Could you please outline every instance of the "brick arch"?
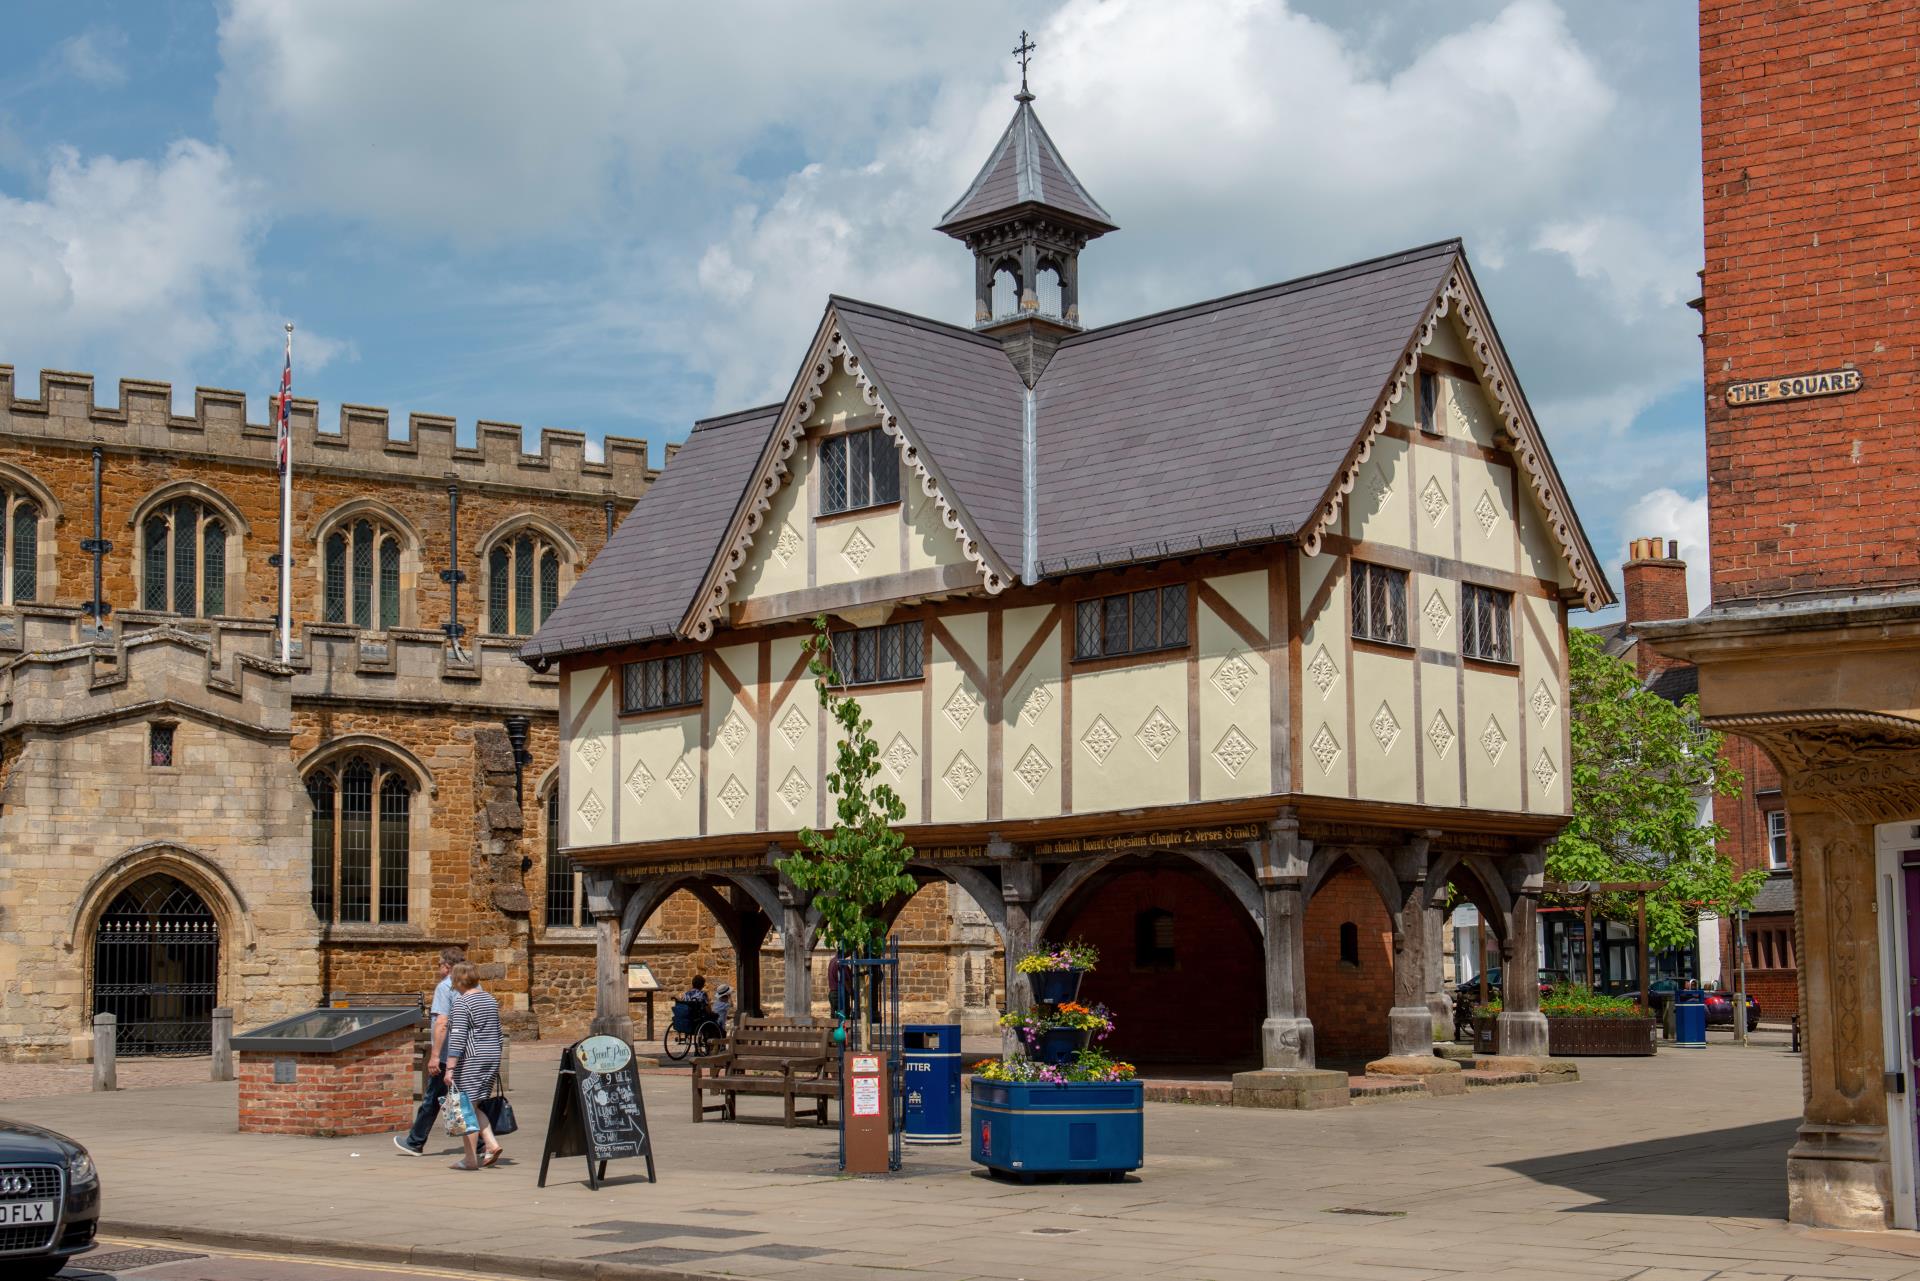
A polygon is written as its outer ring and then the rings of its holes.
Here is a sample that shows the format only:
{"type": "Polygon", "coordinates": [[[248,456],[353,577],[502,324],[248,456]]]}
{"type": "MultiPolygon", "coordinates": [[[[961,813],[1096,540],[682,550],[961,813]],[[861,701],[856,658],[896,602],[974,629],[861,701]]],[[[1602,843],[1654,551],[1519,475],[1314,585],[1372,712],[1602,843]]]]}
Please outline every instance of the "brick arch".
{"type": "Polygon", "coordinates": [[[158,841],[134,846],[92,876],[78,897],[62,946],[69,953],[92,933],[106,907],[119,892],[145,876],[158,873],[173,876],[201,896],[215,912],[223,936],[240,940],[248,952],[256,947],[251,912],[244,895],[213,858],[180,842],[158,841]]]}
{"type": "Polygon", "coordinates": [[[1389,1014],[1394,998],[1395,945],[1399,936],[1399,915],[1391,898],[1384,893],[1376,869],[1345,849],[1316,852],[1303,919],[1306,1014],[1313,1023],[1316,1054],[1323,1065],[1380,1057],[1389,1049],[1389,1014]],[[1354,955],[1350,958],[1342,955],[1341,934],[1348,923],[1353,926],[1354,955]],[[1333,854],[1322,862],[1321,853],[1333,854]]]}

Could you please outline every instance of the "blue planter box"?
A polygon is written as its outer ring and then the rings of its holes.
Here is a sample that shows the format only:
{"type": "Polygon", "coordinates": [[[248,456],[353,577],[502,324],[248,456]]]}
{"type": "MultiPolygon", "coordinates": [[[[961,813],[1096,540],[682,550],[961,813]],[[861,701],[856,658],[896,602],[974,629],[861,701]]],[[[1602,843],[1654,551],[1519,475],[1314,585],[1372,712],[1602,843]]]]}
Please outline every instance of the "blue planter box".
{"type": "Polygon", "coordinates": [[[1068,1003],[1075,1000],[1086,971],[1079,970],[1033,972],[1025,975],[1034,1001],[1039,1004],[1056,1005],[1068,1003]]]}
{"type": "Polygon", "coordinates": [[[1141,1082],[1051,1084],[990,1082],[976,1078],[971,1081],[972,1112],[970,1126],[973,1161],[998,1172],[1024,1177],[1040,1174],[1095,1174],[1117,1179],[1142,1165],[1144,1153],[1143,1086],[1141,1082]]]}

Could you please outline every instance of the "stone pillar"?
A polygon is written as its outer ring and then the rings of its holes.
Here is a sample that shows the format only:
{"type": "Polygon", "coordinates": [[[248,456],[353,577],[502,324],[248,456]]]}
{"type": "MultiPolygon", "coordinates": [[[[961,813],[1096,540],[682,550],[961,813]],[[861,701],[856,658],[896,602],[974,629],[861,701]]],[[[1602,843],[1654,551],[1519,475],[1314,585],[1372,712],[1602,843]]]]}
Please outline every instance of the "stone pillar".
{"type": "Polygon", "coordinates": [[[1433,1051],[1434,1015],[1428,1004],[1429,976],[1439,960],[1431,945],[1436,937],[1429,920],[1431,849],[1435,832],[1422,832],[1394,852],[1392,862],[1401,900],[1391,908],[1394,919],[1394,1003],[1389,1012],[1389,1044],[1387,1056],[1367,1064],[1368,1073],[1448,1078],[1444,1081],[1428,1081],[1431,1092],[1451,1094],[1465,1092],[1458,1062],[1436,1056],[1433,1051]]]}
{"type": "Polygon", "coordinates": [[[1497,1018],[1501,1058],[1545,1059],[1549,1052],[1546,1018],[1539,1012],[1538,904],[1544,880],[1544,845],[1526,853],[1510,882],[1513,903],[1509,926],[1502,949],[1502,1011],[1497,1018]]]}
{"type": "Polygon", "coordinates": [[[1449,975],[1446,964],[1446,935],[1448,927],[1447,887],[1444,883],[1428,886],[1428,902],[1424,913],[1425,935],[1426,1002],[1430,1016],[1433,1041],[1452,1041],[1452,1004],[1447,991],[1449,975]]]}
{"type": "Polygon", "coordinates": [[[591,1034],[615,1036],[631,1044],[634,1037],[626,983],[625,954],[622,945],[622,917],[631,888],[605,873],[589,872],[583,878],[587,909],[592,917],[596,933],[596,989],[595,1016],[590,1025],[591,1034]]]}
{"type": "Polygon", "coordinates": [[[1262,1067],[1259,1071],[1236,1073],[1233,1078],[1233,1100],[1236,1106],[1302,1109],[1347,1105],[1351,1097],[1345,1072],[1316,1070],[1313,1026],[1307,1015],[1304,953],[1305,881],[1312,843],[1300,838],[1298,820],[1290,810],[1269,826],[1269,836],[1247,847],[1262,894],[1262,925],[1265,962],[1266,1012],[1262,1025],[1262,1067]]]}
{"type": "Polygon", "coordinates": [[[234,1079],[233,1058],[231,1047],[233,1012],[231,1008],[221,1007],[213,1010],[211,1020],[211,1048],[212,1052],[211,1081],[229,1081],[234,1079]]]}
{"type": "Polygon", "coordinates": [[[92,1088],[96,1091],[113,1091],[117,1089],[116,1061],[117,1057],[117,1016],[110,1013],[98,1013],[93,1018],[93,1073],[92,1088]]]}
{"type": "Polygon", "coordinates": [[[1876,901],[1875,834],[1871,823],[1859,823],[1831,810],[1810,808],[1795,791],[1796,775],[1787,773],[1786,791],[1793,844],[1802,1028],[1804,1116],[1787,1161],[1790,1222],[1846,1230],[1880,1230],[1893,1223],[1877,915],[1884,910],[1876,901]]]}
{"type": "Polygon", "coordinates": [[[782,1015],[790,1019],[809,1019],[812,1013],[811,955],[812,940],[807,921],[807,911],[811,897],[783,875],[779,878],[778,891],[782,906],[781,937],[783,949],[784,976],[782,1015]]]}

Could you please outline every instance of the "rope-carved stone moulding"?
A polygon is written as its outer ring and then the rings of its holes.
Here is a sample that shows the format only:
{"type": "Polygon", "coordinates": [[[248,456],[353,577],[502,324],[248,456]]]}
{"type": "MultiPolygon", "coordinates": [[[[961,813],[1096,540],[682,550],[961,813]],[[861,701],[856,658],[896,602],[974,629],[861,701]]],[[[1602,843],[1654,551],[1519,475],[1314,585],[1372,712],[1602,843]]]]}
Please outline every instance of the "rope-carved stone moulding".
{"type": "Polygon", "coordinates": [[[1477,292],[1461,273],[1454,272],[1431,301],[1413,342],[1398,364],[1392,386],[1369,419],[1362,442],[1302,539],[1302,548],[1308,556],[1319,555],[1324,535],[1337,526],[1347,496],[1353,492],[1362,465],[1370,458],[1375,441],[1387,428],[1392,408],[1402,400],[1419,368],[1419,354],[1432,340],[1440,321],[1451,313],[1457,316],[1483,387],[1493,401],[1504,438],[1529,481],[1589,609],[1602,607],[1607,592],[1583,551],[1566,498],[1553,483],[1543,461],[1538,429],[1514,395],[1513,385],[1484,322],[1477,292]]]}
{"type": "Polygon", "coordinates": [[[949,497],[926,461],[921,446],[866,372],[860,358],[840,332],[831,329],[817,346],[805,385],[780,422],[770,461],[755,484],[745,517],[730,544],[691,629],[694,640],[710,639],[715,624],[724,614],[728,595],[777,494],[790,476],[790,462],[836,363],[857,382],[864,402],[879,412],[881,429],[898,444],[924,495],[934,499],[944,527],[952,531],[965,558],[978,570],[988,594],[999,594],[1007,585],[1008,577],[989,559],[982,539],[969,527],[960,506],[949,497]]]}

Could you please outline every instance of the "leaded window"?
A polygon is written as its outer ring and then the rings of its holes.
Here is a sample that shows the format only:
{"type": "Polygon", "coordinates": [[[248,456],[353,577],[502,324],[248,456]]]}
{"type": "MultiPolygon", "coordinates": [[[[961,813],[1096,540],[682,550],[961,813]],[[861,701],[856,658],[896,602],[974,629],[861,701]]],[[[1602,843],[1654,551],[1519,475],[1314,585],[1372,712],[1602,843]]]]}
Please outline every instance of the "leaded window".
{"type": "Polygon", "coordinates": [[[1181,583],[1077,601],[1075,619],[1075,657],[1081,660],[1183,648],[1189,643],[1187,584],[1181,583]]]}
{"type": "Polygon", "coordinates": [[[323,543],[323,619],[330,623],[348,623],[356,627],[388,629],[400,625],[401,537],[386,525],[363,516],[330,532],[323,543]]]}
{"type": "Polygon", "coordinates": [[[579,910],[583,897],[580,891],[580,873],[570,858],[560,852],[560,823],[559,789],[557,785],[550,789],[545,800],[546,902],[545,920],[548,927],[568,927],[582,925],[579,910]]]}
{"type": "Polygon", "coordinates": [[[1416,414],[1418,426],[1422,432],[1429,434],[1440,434],[1438,414],[1438,376],[1431,371],[1418,371],[1416,385],[1416,414]]]}
{"type": "Polygon", "coordinates": [[[33,499],[17,492],[0,489],[0,594],[6,604],[28,603],[36,600],[38,588],[39,507],[33,499]]]}
{"type": "Polygon", "coordinates": [[[823,482],[821,512],[829,514],[899,501],[899,454],[878,427],[826,438],[820,447],[823,482]]]}
{"type": "Polygon", "coordinates": [[[500,540],[487,554],[487,630],[494,634],[531,635],[554,610],[559,600],[561,557],[556,547],[534,531],[524,530],[500,540]]]}
{"type": "Polygon", "coordinates": [[[832,634],[833,671],[843,686],[919,679],[923,673],[923,622],[915,620],[875,627],[837,631],[832,634]]]}
{"type": "Polygon", "coordinates": [[[322,922],[404,924],[409,918],[411,782],[404,773],[380,758],[358,754],[313,770],[305,781],[313,813],[311,902],[322,922]]]}
{"type": "Polygon", "coordinates": [[[1513,596],[1510,592],[1468,584],[1462,586],[1462,652],[1466,657],[1510,664],[1513,659],[1511,617],[1513,596]]]}
{"type": "Polygon", "coordinates": [[[698,707],[703,699],[703,671],[702,656],[696,652],[663,658],[643,660],[622,665],[622,710],[628,712],[642,712],[678,707],[698,707]]]}
{"type": "Polygon", "coordinates": [[[1352,634],[1354,638],[1398,645],[1409,644],[1407,612],[1408,575],[1406,571],[1355,560],[1352,564],[1351,585],[1352,634]]]}
{"type": "Polygon", "coordinates": [[[178,499],[155,510],[142,522],[139,564],[142,568],[141,605],[146,610],[190,616],[210,617],[226,614],[226,591],[228,526],[216,510],[197,499],[178,499]]]}

